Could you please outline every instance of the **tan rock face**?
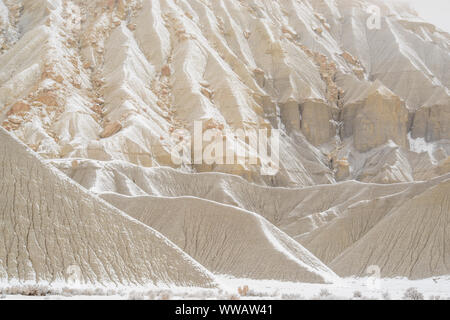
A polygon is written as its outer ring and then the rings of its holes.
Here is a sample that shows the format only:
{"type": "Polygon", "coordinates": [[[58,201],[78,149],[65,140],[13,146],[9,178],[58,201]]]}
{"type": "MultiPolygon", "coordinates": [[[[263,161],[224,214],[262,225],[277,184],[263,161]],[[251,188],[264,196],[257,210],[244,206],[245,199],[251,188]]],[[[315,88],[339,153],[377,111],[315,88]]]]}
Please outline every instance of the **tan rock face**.
{"type": "Polygon", "coordinates": [[[413,138],[425,138],[426,141],[429,142],[435,141],[443,139],[450,139],[450,105],[437,105],[437,106],[422,108],[418,110],[415,114],[411,134],[413,138]]]}
{"type": "Polygon", "coordinates": [[[59,75],[57,75],[54,80],[60,84],[61,84],[65,81],[64,80],[63,76],[59,75]]]}
{"type": "Polygon", "coordinates": [[[344,138],[348,138],[352,136],[354,131],[355,119],[358,114],[360,111],[364,106],[364,102],[360,102],[362,103],[355,103],[349,104],[344,107],[342,111],[341,116],[343,122],[343,126],[341,132],[341,137],[344,138]]]}
{"type": "Polygon", "coordinates": [[[337,182],[338,181],[342,181],[346,179],[350,176],[350,166],[348,161],[346,160],[338,160],[336,166],[336,174],[335,174],[337,182]]]}
{"type": "Polygon", "coordinates": [[[443,175],[449,172],[450,172],[450,157],[447,157],[445,160],[441,161],[437,169],[437,171],[439,175],[443,175]]]}
{"type": "Polygon", "coordinates": [[[295,130],[299,130],[301,127],[300,119],[301,120],[300,108],[299,104],[295,101],[290,101],[280,106],[281,117],[283,122],[285,125],[287,130],[290,131],[295,130]]]}
{"type": "Polygon", "coordinates": [[[213,98],[213,94],[209,89],[205,88],[201,88],[201,90],[200,90],[202,94],[206,97],[211,100],[213,98]]]}
{"type": "Polygon", "coordinates": [[[12,106],[10,110],[7,114],[8,116],[26,112],[30,111],[30,105],[24,102],[17,102],[12,106]]]}
{"type": "MultiPolygon", "coordinates": [[[[355,137],[358,150],[369,150],[391,139],[405,147],[403,119],[391,120],[397,115],[386,106],[386,111],[367,111],[367,90],[377,78],[414,111],[425,105],[434,106],[445,101],[450,83],[443,70],[449,65],[448,38],[436,29],[405,22],[409,17],[386,14],[386,18],[399,27],[393,32],[379,32],[379,37],[366,37],[366,23],[344,24],[367,14],[361,7],[355,7],[348,1],[336,1],[333,12],[324,9],[317,0],[302,0],[307,6],[293,6],[291,1],[263,1],[255,8],[247,1],[229,0],[225,7],[218,1],[179,0],[168,5],[166,0],[146,0],[44,1],[49,7],[36,5],[37,1],[0,0],[0,9],[4,30],[0,36],[0,47],[6,41],[5,54],[0,55],[0,123],[17,135],[44,156],[48,148],[57,156],[128,161],[136,165],[166,165],[178,168],[168,155],[174,146],[171,129],[190,128],[194,121],[212,118],[227,128],[281,129],[280,174],[272,181],[252,171],[237,169],[232,172],[265,184],[296,187],[338,181],[347,174],[346,168],[331,168],[323,156],[329,153],[329,143],[335,140],[346,150],[335,159],[349,158],[350,176],[346,178],[377,182],[385,176],[378,174],[379,169],[396,165],[387,181],[410,181],[414,171],[414,156],[407,159],[402,155],[388,157],[379,152],[380,167],[371,165],[354,150],[352,142],[355,137]],[[20,114],[10,117],[6,108],[21,100],[29,102],[32,107],[25,117],[20,114]],[[399,38],[402,47],[417,53],[417,63],[412,64],[399,48],[399,38]],[[108,124],[107,119],[127,120],[127,136],[116,134],[122,128],[118,123],[108,124]],[[420,31],[424,36],[413,41],[409,34],[420,31]],[[378,46],[382,40],[388,50],[367,50],[378,46]],[[236,12],[243,12],[242,19],[229,20],[236,12]],[[14,34],[19,21],[24,33],[14,34]],[[98,138],[103,136],[94,147],[87,142],[98,138]],[[277,19],[291,12],[295,18],[277,19]],[[333,15],[338,11],[343,14],[341,21],[333,15]],[[430,81],[429,72],[439,81],[430,81]],[[307,101],[322,101],[323,105],[307,101]]],[[[449,137],[448,113],[444,106],[416,115],[412,137],[427,137],[427,142],[449,137]]],[[[230,173],[226,168],[212,166],[205,169],[230,173]]],[[[445,157],[449,149],[444,145],[445,157]]]]}
{"type": "Polygon", "coordinates": [[[408,119],[408,112],[403,102],[397,97],[393,95],[388,96],[377,91],[368,97],[364,107],[360,110],[354,121],[354,144],[356,149],[361,152],[365,152],[384,144],[391,140],[401,146],[407,147],[408,119]]]}
{"type": "Polygon", "coordinates": [[[365,77],[364,76],[365,71],[359,60],[351,55],[350,53],[346,52],[345,52],[341,54],[341,55],[348,64],[350,64],[355,75],[361,80],[365,77]]]}
{"type": "Polygon", "coordinates": [[[36,101],[40,102],[48,106],[58,106],[57,96],[54,93],[50,92],[43,92],[45,93],[41,93],[36,99],[36,101]]]}
{"type": "Polygon", "coordinates": [[[332,115],[331,108],[327,105],[321,102],[309,101],[300,106],[301,114],[301,129],[306,137],[313,145],[317,146],[326,142],[330,140],[336,133],[336,128],[332,121],[332,115]]]}
{"type": "Polygon", "coordinates": [[[110,137],[115,134],[122,130],[122,124],[118,121],[116,121],[107,125],[106,125],[103,131],[100,135],[102,139],[110,137]]]}

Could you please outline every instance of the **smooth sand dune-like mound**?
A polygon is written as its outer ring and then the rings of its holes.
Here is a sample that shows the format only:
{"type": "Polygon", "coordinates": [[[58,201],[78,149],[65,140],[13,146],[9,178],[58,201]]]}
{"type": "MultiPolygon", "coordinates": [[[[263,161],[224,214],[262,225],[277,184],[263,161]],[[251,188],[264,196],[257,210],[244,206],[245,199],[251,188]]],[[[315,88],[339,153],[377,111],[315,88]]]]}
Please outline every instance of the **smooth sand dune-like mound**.
{"type": "Polygon", "coordinates": [[[418,279],[450,274],[450,253],[448,249],[450,245],[450,180],[447,180],[408,201],[399,208],[393,211],[360,240],[350,247],[337,258],[330,263],[331,267],[343,276],[364,274],[368,266],[375,265],[379,266],[383,277],[390,277],[403,276],[412,279],[418,279]]]}
{"type": "Polygon", "coordinates": [[[0,172],[0,279],[12,281],[55,281],[66,280],[77,267],[80,271],[81,281],[89,283],[99,283],[194,286],[201,287],[215,287],[216,283],[210,273],[155,230],[135,220],[99,199],[91,195],[52,167],[44,164],[41,159],[5,131],[0,128],[0,161],[2,165],[0,172]]]}
{"type": "Polygon", "coordinates": [[[314,256],[300,245],[267,221],[258,215],[247,211],[192,197],[174,198],[166,198],[145,196],[137,197],[128,197],[115,194],[102,194],[103,198],[118,208],[159,231],[207,268],[214,273],[229,275],[240,278],[265,279],[300,282],[329,282],[337,279],[336,275],[314,256]]]}
{"type": "MultiPolygon", "coordinates": [[[[402,186],[398,186],[398,191],[390,194],[380,195],[373,194],[370,198],[356,200],[327,211],[327,212],[314,214],[307,217],[313,221],[317,221],[322,213],[324,217],[328,212],[333,218],[331,219],[323,219],[311,232],[303,234],[295,238],[303,245],[316,255],[323,261],[328,264],[342,254],[345,250],[353,245],[362,238],[389,215],[411,199],[423,193],[430,188],[432,188],[450,177],[450,175],[446,175],[426,182],[406,184],[402,186]]],[[[309,206],[307,201],[303,206],[309,206]]],[[[427,215],[426,210],[422,214],[427,215]]]]}

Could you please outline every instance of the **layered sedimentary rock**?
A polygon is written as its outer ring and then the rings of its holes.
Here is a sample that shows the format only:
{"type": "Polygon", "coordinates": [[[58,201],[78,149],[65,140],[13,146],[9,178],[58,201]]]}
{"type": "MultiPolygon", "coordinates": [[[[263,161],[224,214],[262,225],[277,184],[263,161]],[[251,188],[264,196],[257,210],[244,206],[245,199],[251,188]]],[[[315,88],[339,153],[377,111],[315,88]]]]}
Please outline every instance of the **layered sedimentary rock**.
{"type": "Polygon", "coordinates": [[[322,102],[307,101],[300,106],[301,114],[301,129],[306,138],[314,145],[320,145],[327,142],[336,135],[336,125],[333,121],[332,111],[330,106],[322,102]]]}
{"type": "Polygon", "coordinates": [[[420,110],[415,113],[413,122],[413,126],[411,132],[412,138],[425,138],[426,141],[430,142],[444,139],[449,140],[450,138],[450,100],[444,104],[421,108],[420,110]]]}
{"type": "Polygon", "coordinates": [[[357,151],[365,152],[387,143],[390,139],[399,146],[407,148],[408,116],[408,111],[399,97],[394,95],[386,88],[376,84],[370,90],[366,101],[363,107],[358,111],[356,116],[353,121],[353,128],[354,144],[357,151]]]}

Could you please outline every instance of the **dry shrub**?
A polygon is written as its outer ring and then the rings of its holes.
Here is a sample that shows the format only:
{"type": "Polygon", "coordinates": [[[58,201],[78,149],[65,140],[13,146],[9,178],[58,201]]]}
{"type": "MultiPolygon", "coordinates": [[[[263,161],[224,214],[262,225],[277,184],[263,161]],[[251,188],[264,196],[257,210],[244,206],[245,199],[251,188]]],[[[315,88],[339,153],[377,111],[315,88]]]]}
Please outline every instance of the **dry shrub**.
{"type": "Polygon", "coordinates": [[[331,294],[328,290],[323,288],[323,289],[320,290],[319,296],[322,297],[327,297],[331,296],[331,294]]]}
{"type": "Polygon", "coordinates": [[[406,290],[403,297],[404,300],[424,300],[424,298],[423,294],[419,292],[416,288],[410,288],[406,290]]]}
{"type": "Polygon", "coordinates": [[[385,300],[391,300],[391,297],[389,293],[387,292],[386,292],[382,294],[382,299],[385,300]]]}

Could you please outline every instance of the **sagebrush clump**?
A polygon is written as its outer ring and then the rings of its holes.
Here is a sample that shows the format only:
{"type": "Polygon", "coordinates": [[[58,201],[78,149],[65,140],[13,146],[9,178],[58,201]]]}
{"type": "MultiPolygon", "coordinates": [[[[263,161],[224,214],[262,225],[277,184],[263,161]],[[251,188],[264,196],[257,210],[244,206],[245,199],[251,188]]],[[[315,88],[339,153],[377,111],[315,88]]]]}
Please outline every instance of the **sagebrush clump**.
{"type": "Polygon", "coordinates": [[[424,300],[424,295],[421,293],[415,288],[410,288],[406,290],[403,297],[404,300],[424,300]]]}

